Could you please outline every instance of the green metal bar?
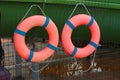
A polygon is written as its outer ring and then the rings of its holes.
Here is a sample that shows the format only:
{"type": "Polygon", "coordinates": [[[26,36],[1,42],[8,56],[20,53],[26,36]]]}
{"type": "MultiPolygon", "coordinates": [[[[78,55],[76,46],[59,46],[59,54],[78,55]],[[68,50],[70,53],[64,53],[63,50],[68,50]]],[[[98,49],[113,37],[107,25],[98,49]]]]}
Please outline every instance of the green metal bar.
{"type": "Polygon", "coordinates": [[[100,7],[107,8],[120,9],[120,4],[116,3],[109,3],[101,2],[89,1],[84,1],[83,3],[89,6],[90,6],[100,7]]]}
{"type": "Polygon", "coordinates": [[[109,8],[120,9],[120,2],[117,0],[112,1],[112,0],[107,1],[99,0],[0,0],[2,1],[9,2],[7,1],[12,2],[26,2],[39,3],[45,3],[58,4],[64,4],[73,5],[79,3],[83,3],[87,6],[101,7],[105,8],[109,8]]]}

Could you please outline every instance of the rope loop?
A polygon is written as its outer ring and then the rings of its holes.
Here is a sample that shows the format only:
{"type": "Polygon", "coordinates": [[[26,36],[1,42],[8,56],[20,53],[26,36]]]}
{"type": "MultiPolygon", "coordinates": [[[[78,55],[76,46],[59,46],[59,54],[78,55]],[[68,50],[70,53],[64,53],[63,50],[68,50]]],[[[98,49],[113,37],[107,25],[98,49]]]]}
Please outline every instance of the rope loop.
{"type": "Polygon", "coordinates": [[[32,5],[31,5],[23,17],[20,22],[25,19],[25,18],[33,7],[38,7],[38,8],[45,17],[46,15],[42,9],[38,4],[34,4],[32,5]]]}
{"type": "Polygon", "coordinates": [[[68,19],[70,19],[79,5],[83,6],[83,7],[87,13],[87,14],[91,16],[91,15],[88,9],[84,3],[77,3],[75,6],[68,19]]]}

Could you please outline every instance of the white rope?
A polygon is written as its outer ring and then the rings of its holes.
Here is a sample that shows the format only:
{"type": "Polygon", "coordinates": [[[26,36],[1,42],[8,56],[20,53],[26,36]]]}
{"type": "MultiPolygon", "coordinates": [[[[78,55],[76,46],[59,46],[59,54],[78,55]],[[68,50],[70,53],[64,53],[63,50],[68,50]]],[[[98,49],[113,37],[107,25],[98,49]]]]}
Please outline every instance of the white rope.
{"type": "Polygon", "coordinates": [[[88,9],[85,5],[84,3],[80,4],[83,6],[87,13],[87,14],[91,16],[91,15],[88,9]]]}
{"type": "Polygon", "coordinates": [[[93,60],[92,58],[91,64],[88,69],[81,71],[84,73],[90,71],[91,68],[93,67],[96,55],[96,50],[93,55],[93,60]]]}
{"type": "MultiPolygon", "coordinates": [[[[96,53],[96,52],[95,50],[93,57],[93,58],[90,65],[88,69],[84,70],[80,70],[81,73],[84,73],[90,71],[91,68],[93,67],[95,59],[96,53]]],[[[74,60],[76,64],[75,63],[76,67],[78,65],[77,62],[76,58],[75,57],[74,60]]],[[[80,63],[81,66],[84,66],[82,65],[84,64],[80,63]]]]}
{"type": "MultiPolygon", "coordinates": [[[[36,70],[34,70],[30,65],[29,67],[32,72],[38,73],[38,75],[39,75],[39,71],[40,72],[43,70],[52,62],[54,54],[53,56],[52,54],[52,56],[48,63],[40,69],[36,70]]],[[[17,64],[17,63],[14,65],[21,66],[22,64],[23,63],[17,64]]],[[[38,80],[39,80],[39,76],[38,77],[38,80]]]]}
{"type": "Polygon", "coordinates": [[[74,8],[68,19],[70,19],[74,13],[79,4],[77,3],[74,8]]]}
{"type": "Polygon", "coordinates": [[[25,19],[25,18],[28,14],[32,8],[33,7],[38,7],[40,11],[41,11],[44,16],[46,16],[44,12],[40,6],[36,4],[34,4],[30,6],[28,10],[23,17],[20,22],[25,19]]]}
{"type": "Polygon", "coordinates": [[[40,72],[44,69],[52,62],[54,54],[53,56],[52,54],[52,56],[48,63],[40,69],[38,70],[34,70],[30,65],[29,68],[30,68],[32,72],[40,72]]]}
{"type": "Polygon", "coordinates": [[[84,3],[77,3],[75,6],[68,19],[70,19],[79,5],[82,5],[85,10],[89,16],[90,15],[91,15],[88,9],[85,5],[84,3]]]}

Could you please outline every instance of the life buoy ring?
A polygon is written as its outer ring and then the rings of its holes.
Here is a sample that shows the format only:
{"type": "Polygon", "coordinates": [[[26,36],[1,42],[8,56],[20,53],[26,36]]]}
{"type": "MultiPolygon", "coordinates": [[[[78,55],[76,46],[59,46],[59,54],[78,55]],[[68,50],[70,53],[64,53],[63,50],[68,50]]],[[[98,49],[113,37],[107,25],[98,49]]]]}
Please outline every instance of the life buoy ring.
{"type": "Polygon", "coordinates": [[[50,18],[48,17],[38,15],[34,15],[34,16],[29,17],[22,21],[17,27],[14,33],[14,45],[16,50],[20,56],[24,59],[29,62],[39,62],[44,60],[48,58],[53,54],[57,47],[59,39],[58,31],[56,26],[50,18]],[[47,47],[46,47],[43,49],[39,51],[34,52],[34,51],[28,49],[28,48],[25,43],[25,36],[28,31],[32,28],[36,26],[40,26],[44,27],[48,34],[49,38],[49,39],[47,47]]]}
{"type": "Polygon", "coordinates": [[[61,39],[62,45],[64,49],[67,54],[76,58],[83,58],[88,56],[94,52],[94,50],[98,47],[100,39],[100,32],[99,27],[97,23],[94,19],[93,17],[83,14],[79,14],[75,16],[68,20],[67,20],[66,24],[65,24],[62,32],[61,39]],[[81,25],[87,25],[89,27],[91,34],[91,39],[89,43],[89,45],[88,43],[85,47],[81,48],[78,48],[74,46],[71,40],[71,36],[73,29],[81,25]]]}

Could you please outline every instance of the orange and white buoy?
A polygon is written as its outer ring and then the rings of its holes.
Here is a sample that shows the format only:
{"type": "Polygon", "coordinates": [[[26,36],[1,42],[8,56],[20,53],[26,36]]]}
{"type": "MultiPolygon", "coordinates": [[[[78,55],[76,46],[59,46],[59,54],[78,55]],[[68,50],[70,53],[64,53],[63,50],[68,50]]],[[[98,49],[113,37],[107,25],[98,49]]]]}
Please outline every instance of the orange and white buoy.
{"type": "Polygon", "coordinates": [[[39,62],[44,60],[48,58],[53,54],[57,47],[59,39],[58,31],[56,26],[50,18],[48,17],[38,15],[34,15],[34,16],[29,17],[22,21],[17,27],[14,33],[14,45],[17,52],[21,57],[27,61],[34,62],[39,62]],[[48,32],[49,38],[48,45],[43,49],[37,52],[35,52],[31,50],[29,50],[25,43],[25,39],[26,33],[32,28],[36,26],[39,26],[44,27],[47,32],[48,32]]]}
{"type": "Polygon", "coordinates": [[[67,20],[66,24],[64,26],[61,37],[62,45],[64,49],[67,54],[76,58],[83,58],[88,56],[93,53],[98,46],[99,45],[100,37],[100,32],[99,27],[97,23],[93,17],[83,14],[79,14],[77,15],[72,17],[71,19],[67,20]],[[89,44],[88,43],[85,47],[81,48],[78,48],[74,46],[71,40],[71,36],[72,32],[74,29],[75,28],[78,26],[81,26],[79,25],[84,25],[88,26],[88,27],[90,30],[91,34],[91,38],[89,44]]]}

